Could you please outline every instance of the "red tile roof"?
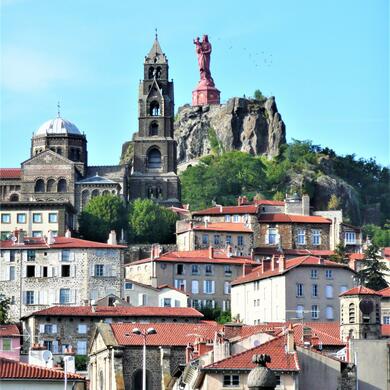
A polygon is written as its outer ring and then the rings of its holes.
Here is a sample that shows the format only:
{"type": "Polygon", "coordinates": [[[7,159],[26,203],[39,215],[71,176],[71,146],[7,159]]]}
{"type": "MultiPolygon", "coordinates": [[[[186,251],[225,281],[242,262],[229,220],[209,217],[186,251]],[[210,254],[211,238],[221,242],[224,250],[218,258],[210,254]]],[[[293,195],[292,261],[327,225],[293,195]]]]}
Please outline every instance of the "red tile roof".
{"type": "Polygon", "coordinates": [[[280,206],[284,206],[285,204],[285,202],[284,201],[268,200],[262,199],[264,200],[253,200],[253,204],[259,205],[263,205],[280,206]]]}
{"type": "Polygon", "coordinates": [[[377,292],[379,293],[382,297],[384,297],[389,298],[390,296],[390,287],[388,287],[383,289],[377,292]]]}
{"type": "Polygon", "coordinates": [[[308,216],[304,215],[284,214],[261,214],[259,217],[259,223],[265,222],[270,223],[306,223],[327,224],[331,224],[330,220],[320,216],[308,216]]]}
{"type": "MultiPolygon", "coordinates": [[[[311,255],[315,256],[328,257],[334,254],[334,251],[329,250],[307,249],[283,249],[283,253],[286,255],[311,255]]],[[[280,255],[280,253],[277,249],[276,247],[258,247],[254,248],[254,254],[257,255],[280,255]]]]}
{"type": "Polygon", "coordinates": [[[390,247],[384,247],[383,249],[383,253],[385,258],[390,259],[390,247]]]}
{"type": "Polygon", "coordinates": [[[285,353],[286,337],[284,336],[280,336],[263,344],[227,358],[212,364],[206,366],[201,369],[205,371],[210,370],[233,370],[238,369],[243,370],[247,369],[248,371],[257,366],[252,361],[253,354],[267,354],[271,356],[271,362],[266,366],[274,370],[279,371],[299,371],[299,367],[296,353],[285,353]]]}
{"type": "Polygon", "coordinates": [[[203,318],[203,314],[193,308],[187,307],[159,307],[137,306],[96,306],[93,312],[91,306],[52,306],[52,307],[31,313],[25,317],[36,316],[45,316],[49,315],[60,316],[77,316],[100,317],[120,317],[124,316],[129,317],[188,317],[201,319],[203,318]]]}
{"type": "Polygon", "coordinates": [[[20,179],[21,175],[21,169],[19,168],[0,168],[0,179],[20,179]]]}
{"type": "Polygon", "coordinates": [[[389,337],[390,337],[390,325],[388,324],[382,324],[381,327],[381,332],[382,336],[389,337]]]}
{"type": "MultiPolygon", "coordinates": [[[[65,377],[63,371],[32,365],[25,363],[0,357],[0,379],[38,379],[42,380],[59,379],[64,379],[65,377]]],[[[68,379],[77,379],[85,381],[84,377],[78,374],[68,373],[67,376],[68,379]]]]}
{"type": "Polygon", "coordinates": [[[355,295],[381,295],[379,291],[376,291],[372,289],[362,286],[357,286],[340,294],[340,296],[355,295]]]}
{"type": "Polygon", "coordinates": [[[239,277],[232,282],[232,285],[236,285],[250,282],[276,276],[282,275],[294,268],[301,266],[308,266],[312,267],[314,266],[330,268],[341,268],[349,270],[353,272],[347,265],[334,262],[329,260],[325,260],[319,257],[311,256],[303,256],[285,260],[285,270],[279,273],[279,268],[277,263],[274,270],[270,269],[262,273],[262,266],[257,267],[250,273],[244,276],[239,277]]]}
{"type": "Polygon", "coordinates": [[[18,337],[20,334],[19,328],[15,325],[13,324],[9,324],[11,325],[0,325],[0,337],[13,336],[18,337]]]}
{"type": "Polygon", "coordinates": [[[349,260],[354,261],[359,261],[364,260],[364,254],[360,253],[352,253],[348,254],[348,256],[349,260]]]}
{"type": "Polygon", "coordinates": [[[194,225],[193,230],[202,231],[216,231],[237,232],[242,232],[253,233],[253,230],[247,225],[243,223],[225,222],[221,222],[219,223],[208,223],[207,228],[204,224],[202,225],[195,226],[194,225]]]}
{"type": "MultiPolygon", "coordinates": [[[[219,249],[213,249],[213,256],[211,259],[209,256],[209,249],[200,249],[202,250],[186,251],[178,251],[168,252],[154,259],[153,261],[159,262],[180,262],[184,263],[188,262],[192,263],[227,264],[239,264],[256,265],[257,263],[248,257],[244,256],[238,257],[234,256],[228,257],[225,250],[219,249]]],[[[131,266],[146,263],[152,261],[150,258],[140,260],[127,264],[127,266],[131,266]]]]}
{"type": "Polygon", "coordinates": [[[208,208],[203,210],[195,211],[191,214],[196,215],[214,215],[237,214],[257,214],[258,206],[259,205],[244,205],[240,206],[219,206],[208,208]]]}
{"type": "Polygon", "coordinates": [[[73,238],[74,237],[69,238],[61,236],[62,237],[55,237],[55,241],[52,245],[48,245],[43,238],[25,238],[24,244],[15,244],[10,240],[5,240],[0,242],[0,248],[3,249],[49,249],[47,248],[56,249],[76,248],[107,249],[113,249],[126,248],[126,246],[120,245],[110,245],[110,244],[73,238]]]}
{"type": "Polygon", "coordinates": [[[143,324],[139,323],[135,324],[127,323],[116,323],[111,325],[115,338],[120,345],[143,345],[143,338],[132,333],[133,328],[138,328],[142,331],[152,327],[156,330],[157,334],[147,335],[147,346],[186,346],[190,343],[193,343],[196,339],[200,337],[207,340],[213,340],[215,333],[221,329],[222,325],[212,322],[201,322],[196,324],[184,323],[153,323],[143,324]]]}
{"type": "Polygon", "coordinates": [[[332,321],[334,322],[315,322],[297,323],[293,324],[294,335],[294,339],[297,344],[303,344],[303,328],[310,328],[311,330],[312,336],[317,336],[319,342],[325,345],[331,346],[332,345],[336,345],[340,346],[345,344],[340,339],[340,327],[339,322],[332,321]]]}

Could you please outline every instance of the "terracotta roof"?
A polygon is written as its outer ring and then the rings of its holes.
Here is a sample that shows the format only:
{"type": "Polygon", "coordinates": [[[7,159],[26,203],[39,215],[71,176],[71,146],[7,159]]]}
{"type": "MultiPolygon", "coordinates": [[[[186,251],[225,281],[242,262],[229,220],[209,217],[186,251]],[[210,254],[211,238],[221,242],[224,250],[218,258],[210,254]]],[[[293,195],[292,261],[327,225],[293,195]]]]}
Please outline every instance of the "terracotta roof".
{"type": "MultiPolygon", "coordinates": [[[[329,250],[307,249],[283,249],[283,253],[286,255],[311,255],[315,256],[328,257],[334,254],[334,251],[329,250]]],[[[258,247],[254,248],[254,254],[265,255],[280,255],[280,253],[277,249],[276,247],[258,247]]]]}
{"type": "Polygon", "coordinates": [[[390,259],[390,247],[384,247],[383,249],[383,253],[385,258],[390,259]]]}
{"type": "Polygon", "coordinates": [[[52,248],[50,249],[82,248],[105,249],[113,249],[126,248],[126,246],[120,245],[111,245],[106,243],[84,240],[73,237],[69,238],[61,236],[55,237],[55,241],[52,245],[48,245],[43,238],[32,238],[26,237],[23,244],[15,244],[10,240],[5,240],[0,242],[0,249],[45,249],[52,248]]]}
{"type": "MultiPolygon", "coordinates": [[[[158,262],[178,262],[203,263],[214,264],[218,263],[225,264],[243,264],[254,265],[258,264],[255,261],[251,260],[249,256],[242,256],[238,257],[234,256],[228,257],[225,250],[219,249],[213,249],[213,256],[211,259],[209,256],[209,249],[200,249],[202,250],[186,251],[178,251],[168,252],[152,260],[158,262]]],[[[150,262],[153,261],[149,258],[132,262],[126,265],[131,266],[150,262]]]]}
{"type": "Polygon", "coordinates": [[[310,328],[312,335],[318,337],[318,341],[324,345],[345,345],[340,339],[340,327],[339,322],[332,321],[334,322],[315,322],[297,323],[293,324],[294,335],[294,339],[297,344],[303,344],[303,328],[310,328]]]}
{"type": "Polygon", "coordinates": [[[20,333],[19,329],[16,325],[12,324],[8,325],[0,325],[0,337],[13,336],[17,337],[18,335],[19,337],[20,333]]]}
{"type": "Polygon", "coordinates": [[[349,260],[353,261],[357,261],[364,260],[364,254],[362,253],[352,253],[348,254],[348,256],[349,260]]]}
{"type": "Polygon", "coordinates": [[[389,337],[390,337],[390,325],[388,324],[382,324],[381,327],[381,332],[382,336],[389,337]]]}
{"type": "Polygon", "coordinates": [[[132,331],[135,327],[141,330],[145,330],[151,327],[155,329],[157,333],[147,336],[147,346],[186,346],[190,343],[193,343],[198,336],[207,340],[213,340],[215,333],[223,327],[215,322],[201,322],[196,324],[184,323],[153,323],[143,324],[139,323],[135,324],[127,323],[116,323],[111,325],[115,338],[120,345],[143,345],[143,337],[133,334],[132,331]]]}
{"type": "Polygon", "coordinates": [[[338,263],[328,260],[321,259],[320,257],[310,256],[303,256],[285,260],[285,270],[279,273],[279,268],[277,263],[274,270],[270,269],[262,273],[262,266],[258,266],[250,273],[244,276],[239,277],[232,282],[232,285],[236,285],[251,282],[257,280],[265,279],[270,277],[282,275],[294,268],[301,266],[308,266],[312,267],[314,266],[330,268],[341,268],[351,270],[347,265],[338,263]]]}
{"type": "Polygon", "coordinates": [[[238,369],[243,370],[247,369],[248,371],[257,366],[252,361],[253,354],[267,354],[271,356],[271,362],[266,366],[277,371],[299,371],[299,367],[296,353],[285,353],[286,337],[284,336],[280,336],[263,344],[227,358],[212,364],[206,366],[201,369],[205,371],[210,370],[233,370],[238,369]]]}
{"type": "Polygon", "coordinates": [[[247,225],[243,223],[225,222],[222,222],[218,223],[208,223],[207,228],[204,224],[202,225],[195,226],[194,225],[193,230],[205,231],[217,231],[238,232],[242,232],[253,233],[253,230],[247,225]]]}
{"type": "Polygon", "coordinates": [[[342,293],[340,296],[355,295],[381,295],[379,291],[376,291],[372,289],[362,286],[357,286],[342,293]]]}
{"type": "Polygon", "coordinates": [[[272,200],[268,200],[262,199],[264,200],[253,200],[253,204],[259,205],[263,205],[280,206],[284,206],[285,204],[285,202],[283,201],[272,200]]]}
{"type": "Polygon", "coordinates": [[[390,287],[388,287],[383,289],[377,292],[379,293],[382,297],[384,297],[389,298],[390,296],[390,287]]]}
{"type": "MultiPolygon", "coordinates": [[[[32,365],[25,363],[0,357],[0,379],[38,379],[42,380],[59,379],[63,380],[65,376],[63,371],[32,365]]],[[[84,377],[78,374],[68,373],[67,376],[68,379],[77,379],[85,381],[84,377]]]]}
{"type": "Polygon", "coordinates": [[[21,175],[21,169],[19,168],[0,168],[0,179],[20,179],[21,175]]]}
{"type": "Polygon", "coordinates": [[[308,216],[304,215],[284,214],[261,214],[259,217],[259,223],[265,222],[270,223],[308,223],[327,224],[331,224],[330,220],[320,216],[308,216]]]}
{"type": "Polygon", "coordinates": [[[53,306],[49,308],[34,312],[25,317],[26,318],[32,316],[45,316],[49,315],[60,316],[77,316],[100,317],[120,317],[124,316],[133,317],[190,317],[199,319],[203,318],[203,314],[193,308],[187,307],[160,307],[138,306],[96,306],[93,312],[91,306],[53,306]]]}
{"type": "Polygon", "coordinates": [[[219,215],[232,214],[257,214],[258,206],[259,205],[254,205],[250,204],[252,205],[232,206],[219,206],[208,208],[203,210],[195,211],[191,214],[196,215],[216,215],[221,214],[219,215]]]}

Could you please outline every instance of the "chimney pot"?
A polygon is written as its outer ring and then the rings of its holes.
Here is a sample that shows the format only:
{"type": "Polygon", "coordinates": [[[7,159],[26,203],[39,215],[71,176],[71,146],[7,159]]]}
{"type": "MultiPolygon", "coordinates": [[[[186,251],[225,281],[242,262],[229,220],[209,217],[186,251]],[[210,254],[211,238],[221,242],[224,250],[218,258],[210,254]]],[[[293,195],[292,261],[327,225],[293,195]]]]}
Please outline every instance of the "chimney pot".
{"type": "Polygon", "coordinates": [[[214,248],[211,246],[209,246],[209,258],[212,259],[214,258],[214,248]]]}
{"type": "Polygon", "coordinates": [[[116,234],[115,230],[111,230],[109,234],[109,236],[107,242],[110,245],[117,245],[117,241],[116,234]]]}
{"type": "Polygon", "coordinates": [[[68,228],[65,233],[65,237],[67,238],[71,238],[71,232],[69,228],[68,228]]]}

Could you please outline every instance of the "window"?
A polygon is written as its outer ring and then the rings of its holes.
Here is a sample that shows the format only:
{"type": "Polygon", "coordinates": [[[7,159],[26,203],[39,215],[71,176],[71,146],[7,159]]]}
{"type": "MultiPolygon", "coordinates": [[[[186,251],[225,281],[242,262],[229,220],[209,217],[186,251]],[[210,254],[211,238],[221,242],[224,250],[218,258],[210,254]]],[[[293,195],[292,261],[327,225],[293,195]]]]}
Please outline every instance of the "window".
{"type": "Polygon", "coordinates": [[[67,192],[67,183],[65,179],[61,179],[58,181],[57,188],[57,192],[63,193],[67,192]]]}
{"type": "Polygon", "coordinates": [[[212,294],[215,293],[215,281],[213,280],[205,280],[204,283],[204,293],[208,294],[212,294]]]}
{"type": "Polygon", "coordinates": [[[15,252],[16,251],[12,250],[10,252],[10,262],[14,262],[15,260],[15,252]]]}
{"type": "Polygon", "coordinates": [[[48,219],[49,223],[57,223],[57,213],[49,213],[48,219]]]}
{"type": "Polygon", "coordinates": [[[356,244],[356,233],[354,232],[345,232],[344,239],[345,244],[352,244],[352,245],[356,244]]]}
{"type": "Polygon", "coordinates": [[[204,307],[213,308],[215,308],[215,301],[213,300],[208,299],[210,300],[205,300],[204,303],[204,307]]]}
{"type": "Polygon", "coordinates": [[[42,214],[40,213],[33,213],[33,223],[42,223],[42,214]]]}
{"type": "Polygon", "coordinates": [[[305,237],[305,230],[303,229],[298,229],[297,240],[297,244],[300,245],[304,245],[306,244],[305,237]]]}
{"type": "Polygon", "coordinates": [[[35,250],[27,250],[27,260],[30,261],[35,261],[36,257],[36,253],[35,250]]]}
{"type": "Polygon", "coordinates": [[[383,324],[388,325],[390,324],[390,316],[384,316],[383,319],[383,324]]]}
{"type": "Polygon", "coordinates": [[[268,230],[268,234],[267,236],[268,240],[268,244],[272,245],[277,244],[277,229],[275,228],[269,228],[268,230]]]}
{"type": "Polygon", "coordinates": [[[214,245],[219,245],[220,243],[220,235],[214,235],[214,245]]]}
{"type": "Polygon", "coordinates": [[[150,169],[157,169],[161,168],[161,154],[159,150],[155,148],[154,148],[149,151],[147,159],[147,167],[150,169]]]}
{"type": "Polygon", "coordinates": [[[1,214],[1,223],[2,223],[6,224],[11,223],[11,218],[10,214],[1,214]]]}
{"type": "Polygon", "coordinates": [[[230,265],[226,265],[225,264],[224,269],[225,276],[231,276],[232,274],[231,266],[230,265]]]}
{"type": "Polygon", "coordinates": [[[231,292],[231,286],[229,281],[225,281],[224,284],[224,294],[230,294],[231,292]]]}
{"type": "Polygon", "coordinates": [[[45,184],[43,180],[42,179],[38,179],[35,183],[34,190],[35,193],[43,193],[45,190],[45,184]]]}
{"type": "Polygon", "coordinates": [[[77,354],[80,355],[87,355],[87,341],[85,340],[78,340],[77,343],[77,354]]]}
{"type": "Polygon", "coordinates": [[[354,303],[350,303],[349,306],[349,323],[355,323],[355,307],[354,303]]]}
{"type": "Polygon", "coordinates": [[[32,234],[33,237],[42,237],[43,235],[42,231],[33,231],[32,234]]]}
{"type": "Polygon", "coordinates": [[[87,332],[87,325],[85,324],[78,324],[78,333],[81,334],[86,334],[87,332]]]}
{"type": "Polygon", "coordinates": [[[100,264],[96,264],[95,267],[95,271],[94,275],[98,277],[103,277],[104,275],[104,265],[100,264]]]}
{"type": "Polygon", "coordinates": [[[313,284],[312,287],[312,297],[318,297],[318,286],[317,284],[313,284]]]}
{"type": "Polygon", "coordinates": [[[233,215],[233,222],[240,222],[240,216],[238,215],[233,215]]]}
{"type": "Polygon", "coordinates": [[[297,283],[296,286],[296,296],[299,297],[303,297],[304,291],[304,287],[302,283],[297,283]]]}
{"type": "Polygon", "coordinates": [[[182,279],[175,279],[175,288],[176,288],[180,290],[185,291],[186,287],[186,281],[182,279]]]}
{"type": "Polygon", "coordinates": [[[191,267],[192,275],[199,275],[200,273],[199,265],[195,264],[194,263],[191,267]]]}
{"type": "Polygon", "coordinates": [[[42,269],[42,275],[40,276],[44,277],[48,277],[48,268],[47,266],[43,266],[42,269]]]}
{"type": "Polygon", "coordinates": [[[129,282],[126,282],[125,285],[125,289],[128,290],[132,290],[133,288],[133,283],[129,282]]]}
{"type": "Polygon", "coordinates": [[[326,319],[330,320],[334,319],[333,308],[334,307],[328,306],[326,308],[326,319]]]}
{"type": "Polygon", "coordinates": [[[44,324],[42,328],[43,328],[41,333],[46,333],[48,334],[57,333],[57,326],[52,324],[44,324]]]}
{"type": "Polygon", "coordinates": [[[244,244],[244,237],[242,235],[238,235],[240,236],[237,236],[237,245],[239,246],[243,246],[244,244]]]}
{"type": "Polygon", "coordinates": [[[60,291],[60,304],[68,304],[70,301],[70,289],[65,288],[61,288],[60,291]]]}
{"type": "Polygon", "coordinates": [[[61,256],[61,260],[62,262],[66,262],[70,261],[70,250],[68,249],[64,249],[63,251],[62,249],[61,256]]]}
{"type": "Polygon", "coordinates": [[[30,305],[34,304],[34,291],[26,291],[26,305],[30,305]]]}
{"type": "Polygon", "coordinates": [[[240,384],[240,379],[239,375],[224,375],[223,378],[223,386],[226,387],[233,387],[237,386],[237,388],[240,384]]]}
{"type": "Polygon", "coordinates": [[[311,278],[313,279],[317,279],[318,277],[318,270],[316,269],[311,269],[311,278]]]}
{"type": "Polygon", "coordinates": [[[331,285],[326,285],[325,288],[325,294],[326,298],[333,298],[333,286],[331,285]]]}
{"type": "Polygon", "coordinates": [[[313,229],[312,232],[312,238],[311,236],[312,245],[320,245],[321,243],[321,231],[318,229],[313,229]]]}
{"type": "Polygon", "coordinates": [[[31,277],[35,277],[35,265],[27,265],[26,270],[26,276],[27,278],[31,277]]]}
{"type": "Polygon", "coordinates": [[[192,302],[192,307],[196,308],[200,308],[201,306],[201,301],[197,299],[193,299],[192,302]]]}
{"type": "Polygon", "coordinates": [[[318,305],[312,305],[311,310],[311,318],[314,319],[318,319],[319,317],[319,312],[318,305]]]}
{"type": "Polygon", "coordinates": [[[197,280],[192,280],[191,285],[191,290],[193,294],[198,294],[199,292],[199,281],[197,280]]]}
{"type": "Polygon", "coordinates": [[[149,135],[152,136],[156,136],[158,135],[158,131],[159,127],[157,121],[156,123],[155,121],[151,123],[149,129],[149,135]]]}
{"type": "Polygon", "coordinates": [[[25,224],[26,222],[26,214],[22,213],[18,213],[17,216],[17,223],[21,224],[25,224]]]}
{"type": "Polygon", "coordinates": [[[202,244],[204,245],[208,245],[209,239],[208,234],[203,234],[202,237],[202,244]]]}
{"type": "Polygon", "coordinates": [[[226,235],[226,243],[227,245],[231,245],[232,243],[232,236],[230,235],[226,235]]]}
{"type": "Polygon", "coordinates": [[[231,215],[225,215],[225,222],[231,222],[231,215]]]}
{"type": "Polygon", "coordinates": [[[176,268],[177,266],[176,273],[179,275],[183,275],[184,273],[184,265],[182,264],[177,264],[176,268]]]}
{"type": "Polygon", "coordinates": [[[152,101],[150,104],[150,110],[149,112],[151,116],[159,116],[160,114],[160,107],[158,102],[156,101],[152,101]]]}
{"type": "Polygon", "coordinates": [[[296,310],[296,316],[298,319],[302,319],[304,315],[304,306],[300,305],[297,305],[296,310]]]}
{"type": "Polygon", "coordinates": [[[0,234],[0,239],[3,240],[8,240],[11,236],[11,232],[9,231],[1,231],[0,234]]]}
{"type": "Polygon", "coordinates": [[[10,281],[15,280],[15,266],[10,266],[9,269],[9,279],[10,281]]]}
{"type": "Polygon", "coordinates": [[[11,338],[3,338],[2,341],[2,350],[5,351],[11,351],[11,338]]]}
{"type": "Polygon", "coordinates": [[[163,307],[169,307],[173,306],[171,304],[171,298],[164,298],[163,301],[163,307]]]}
{"type": "Polygon", "coordinates": [[[344,285],[342,286],[340,286],[340,294],[348,290],[348,287],[344,285]]]}
{"type": "Polygon", "coordinates": [[[61,277],[70,277],[70,265],[62,265],[61,268],[61,277]]]}
{"type": "Polygon", "coordinates": [[[213,265],[209,264],[206,264],[205,269],[205,274],[208,275],[212,275],[213,273],[213,265]]]}
{"type": "Polygon", "coordinates": [[[55,181],[54,179],[50,179],[47,181],[46,190],[48,192],[54,192],[55,190],[55,181]]]}
{"type": "Polygon", "coordinates": [[[326,279],[332,279],[333,277],[333,271],[331,270],[326,270],[325,275],[326,273],[326,279]]]}

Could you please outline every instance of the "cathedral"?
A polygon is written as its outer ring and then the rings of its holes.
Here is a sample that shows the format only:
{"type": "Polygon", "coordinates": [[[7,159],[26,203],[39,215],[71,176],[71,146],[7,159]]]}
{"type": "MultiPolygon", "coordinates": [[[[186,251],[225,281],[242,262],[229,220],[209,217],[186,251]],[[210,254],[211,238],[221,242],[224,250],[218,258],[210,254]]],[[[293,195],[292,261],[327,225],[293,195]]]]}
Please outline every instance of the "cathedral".
{"type": "Polygon", "coordinates": [[[87,139],[85,133],[80,131],[76,125],[61,117],[59,110],[57,117],[42,124],[33,135],[31,142],[30,158],[21,163],[21,168],[0,168],[1,239],[9,236],[14,229],[22,229],[30,236],[44,236],[50,230],[59,235],[64,235],[67,229],[76,230],[78,215],[92,197],[108,194],[120,195],[126,203],[137,198],[149,198],[165,206],[180,206],[180,183],[176,171],[176,143],[173,137],[174,105],[174,95],[173,82],[169,80],[169,69],[167,57],[162,51],[157,36],[144,62],[144,79],[140,82],[138,103],[139,113],[138,120],[139,128],[132,141],[134,153],[133,161],[124,165],[102,166],[88,166],[87,139]]]}

